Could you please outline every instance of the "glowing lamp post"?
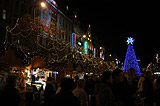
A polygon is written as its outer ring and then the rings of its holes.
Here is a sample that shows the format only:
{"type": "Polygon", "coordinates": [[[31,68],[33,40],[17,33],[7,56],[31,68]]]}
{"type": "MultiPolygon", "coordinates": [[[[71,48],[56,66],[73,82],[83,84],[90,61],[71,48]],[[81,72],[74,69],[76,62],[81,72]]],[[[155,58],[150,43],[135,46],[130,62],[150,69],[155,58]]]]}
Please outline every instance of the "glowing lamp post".
{"type": "Polygon", "coordinates": [[[83,35],[84,40],[86,37],[86,35],[83,35]]]}
{"type": "MultiPolygon", "coordinates": [[[[46,4],[43,2],[41,2],[40,5],[42,8],[46,7],[46,4]]],[[[34,19],[35,21],[36,13],[36,7],[34,7],[34,19]]],[[[39,5],[38,8],[39,10],[39,5]]]]}
{"type": "Polygon", "coordinates": [[[46,6],[44,2],[41,2],[41,7],[45,7],[46,6]]]}

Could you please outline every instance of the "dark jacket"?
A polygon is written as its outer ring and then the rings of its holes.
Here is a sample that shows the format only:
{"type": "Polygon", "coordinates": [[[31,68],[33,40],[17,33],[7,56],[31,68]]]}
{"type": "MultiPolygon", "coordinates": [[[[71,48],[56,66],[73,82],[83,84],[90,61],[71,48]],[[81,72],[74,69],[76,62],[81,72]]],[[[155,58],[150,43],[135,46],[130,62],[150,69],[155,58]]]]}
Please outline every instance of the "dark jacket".
{"type": "Polygon", "coordinates": [[[112,89],[109,87],[111,86],[106,83],[98,83],[100,84],[96,84],[95,88],[96,98],[96,106],[117,106],[117,104],[114,100],[114,95],[113,97],[112,89]]]}
{"type": "Polygon", "coordinates": [[[2,91],[1,89],[0,98],[1,104],[5,105],[6,106],[12,105],[13,106],[18,106],[19,102],[19,93],[17,89],[11,86],[6,86],[2,91]]]}
{"type": "Polygon", "coordinates": [[[143,91],[144,97],[146,97],[145,103],[151,105],[153,105],[153,82],[148,78],[146,78],[143,83],[143,91]]]}
{"type": "Polygon", "coordinates": [[[56,91],[55,85],[51,84],[53,83],[49,81],[47,81],[47,83],[44,94],[44,98],[45,106],[49,106],[52,100],[51,100],[54,95],[55,95],[56,91]]]}
{"type": "Polygon", "coordinates": [[[63,105],[68,106],[80,106],[80,103],[77,97],[75,97],[71,91],[69,91],[61,90],[59,93],[54,96],[52,100],[53,100],[52,105],[53,106],[65,106],[63,105]]]}
{"type": "Polygon", "coordinates": [[[117,83],[113,82],[113,92],[115,97],[115,101],[117,102],[119,106],[126,106],[128,104],[129,100],[130,96],[129,98],[128,90],[123,82],[117,83]]]}

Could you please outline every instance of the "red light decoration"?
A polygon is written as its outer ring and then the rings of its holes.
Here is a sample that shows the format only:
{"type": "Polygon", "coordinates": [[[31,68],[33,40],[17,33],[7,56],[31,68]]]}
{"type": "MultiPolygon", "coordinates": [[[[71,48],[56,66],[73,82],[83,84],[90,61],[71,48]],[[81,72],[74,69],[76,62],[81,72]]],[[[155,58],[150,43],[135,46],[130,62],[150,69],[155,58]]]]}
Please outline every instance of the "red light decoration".
{"type": "Polygon", "coordinates": [[[77,18],[77,15],[75,13],[75,18],[77,18]]]}

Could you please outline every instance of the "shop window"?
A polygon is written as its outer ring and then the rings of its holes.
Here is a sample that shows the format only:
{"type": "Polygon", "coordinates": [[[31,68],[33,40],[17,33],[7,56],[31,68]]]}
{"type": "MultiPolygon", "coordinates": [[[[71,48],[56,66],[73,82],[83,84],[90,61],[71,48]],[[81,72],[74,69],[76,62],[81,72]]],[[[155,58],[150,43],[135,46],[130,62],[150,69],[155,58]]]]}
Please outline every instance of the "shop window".
{"type": "Polygon", "coordinates": [[[45,46],[46,46],[46,39],[42,38],[42,45],[45,46]]]}
{"type": "Polygon", "coordinates": [[[63,21],[63,27],[64,25],[64,19],[63,21]]]}
{"type": "Polygon", "coordinates": [[[67,32],[66,35],[64,39],[67,41],[67,32]]]}
{"type": "Polygon", "coordinates": [[[61,24],[61,16],[59,19],[59,23],[61,24]]]}
{"type": "Polygon", "coordinates": [[[70,23],[69,25],[69,32],[70,30],[70,23]]]}
{"type": "Polygon", "coordinates": [[[2,19],[6,20],[6,10],[4,8],[2,14],[2,19]]]}
{"type": "Polygon", "coordinates": [[[40,37],[39,44],[43,45],[42,44],[42,37],[40,37]]]}
{"type": "Polygon", "coordinates": [[[63,40],[65,38],[65,34],[63,30],[61,33],[62,36],[61,37],[63,40]]]}
{"type": "Polygon", "coordinates": [[[67,28],[68,23],[66,21],[66,30],[67,28]]]}
{"type": "Polygon", "coordinates": [[[20,42],[20,40],[17,40],[18,45],[20,42]]]}

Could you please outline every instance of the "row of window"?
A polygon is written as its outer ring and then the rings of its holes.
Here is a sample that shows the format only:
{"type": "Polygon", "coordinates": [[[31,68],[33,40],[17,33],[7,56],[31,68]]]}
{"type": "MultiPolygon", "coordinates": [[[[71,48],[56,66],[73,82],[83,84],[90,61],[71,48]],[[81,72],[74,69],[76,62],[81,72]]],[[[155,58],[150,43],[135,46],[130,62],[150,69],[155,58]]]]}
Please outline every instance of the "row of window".
{"type": "Polygon", "coordinates": [[[2,11],[2,19],[6,20],[6,10],[4,8],[2,11]]]}
{"type": "MultiPolygon", "coordinates": [[[[66,30],[67,29],[71,30],[71,26],[72,25],[68,24],[67,20],[66,23],[64,19],[63,18],[63,22],[60,16],[58,20],[60,25],[62,23],[63,26],[66,26],[66,30]],[[61,23],[61,21],[62,21],[62,22],[61,23]]],[[[2,19],[6,20],[6,10],[4,8],[2,11],[2,19]]]]}
{"type": "Polygon", "coordinates": [[[59,24],[61,24],[67,28],[65,29],[71,30],[71,26],[70,23],[69,25],[67,21],[65,22],[64,18],[63,21],[61,17],[60,16],[58,20],[59,24]]]}

